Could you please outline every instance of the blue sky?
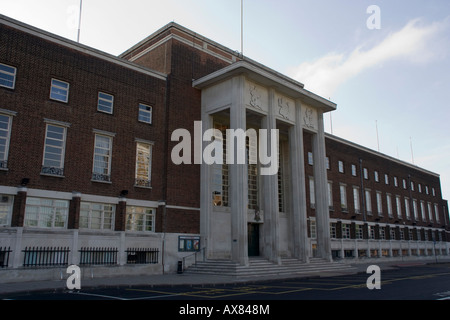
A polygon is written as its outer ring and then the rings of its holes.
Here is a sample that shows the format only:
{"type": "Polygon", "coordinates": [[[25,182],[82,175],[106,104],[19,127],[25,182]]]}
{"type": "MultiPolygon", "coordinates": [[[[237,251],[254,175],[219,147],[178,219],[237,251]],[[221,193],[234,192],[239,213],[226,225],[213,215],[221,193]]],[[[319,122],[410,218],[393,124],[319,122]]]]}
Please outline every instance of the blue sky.
{"type": "MultiPolygon", "coordinates": [[[[450,128],[450,0],[398,0],[394,1],[374,0],[296,0],[244,0],[244,55],[305,84],[305,88],[337,103],[338,110],[325,117],[325,131],[440,174],[443,198],[450,199],[450,128]],[[380,8],[380,29],[369,29],[366,23],[372,14],[366,11],[371,4],[380,8]]],[[[169,22],[174,21],[234,50],[241,51],[241,0],[167,0],[163,1],[145,0],[83,0],[80,42],[111,54],[118,55],[169,22]]],[[[0,13],[45,30],[73,40],[77,40],[79,0],[0,0],[0,13]]]]}

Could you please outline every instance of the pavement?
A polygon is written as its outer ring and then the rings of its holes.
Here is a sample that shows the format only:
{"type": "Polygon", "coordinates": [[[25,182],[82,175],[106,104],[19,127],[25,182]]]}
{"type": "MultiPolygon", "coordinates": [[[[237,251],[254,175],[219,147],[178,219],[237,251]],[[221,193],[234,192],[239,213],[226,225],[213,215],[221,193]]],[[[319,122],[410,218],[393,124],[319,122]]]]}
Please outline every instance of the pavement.
{"type": "MultiPolygon", "coordinates": [[[[127,276],[94,277],[94,278],[87,277],[81,279],[81,289],[91,288],[112,287],[158,286],[197,285],[215,285],[237,283],[252,283],[260,281],[273,281],[290,278],[321,277],[327,277],[344,275],[362,273],[366,273],[368,266],[376,264],[380,267],[381,271],[436,263],[434,260],[419,260],[417,261],[394,261],[377,263],[373,261],[369,263],[358,263],[352,264],[352,271],[326,273],[294,274],[290,276],[250,277],[239,277],[184,273],[180,274],[174,273],[168,274],[141,276],[143,275],[135,276],[131,275],[127,276]]],[[[61,291],[68,290],[66,284],[66,279],[60,280],[32,281],[10,283],[0,283],[0,294],[4,294],[22,292],[45,291],[61,291]]],[[[440,258],[439,263],[450,263],[450,258],[444,260],[440,258]]]]}

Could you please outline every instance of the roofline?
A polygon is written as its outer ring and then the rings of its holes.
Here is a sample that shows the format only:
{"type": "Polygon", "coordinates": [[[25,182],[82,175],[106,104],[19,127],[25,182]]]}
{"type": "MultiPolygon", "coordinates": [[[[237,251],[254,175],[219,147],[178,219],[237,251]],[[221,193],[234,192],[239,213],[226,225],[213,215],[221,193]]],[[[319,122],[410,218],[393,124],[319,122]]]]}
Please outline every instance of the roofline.
{"type": "Polygon", "coordinates": [[[380,152],[361,145],[355,143],[337,136],[333,135],[329,133],[325,133],[325,137],[350,146],[369,153],[374,155],[396,163],[422,172],[426,174],[432,175],[439,178],[440,176],[439,174],[417,166],[408,162],[398,159],[380,152]]]}
{"type": "Polygon", "coordinates": [[[113,55],[79,43],[74,41],[32,26],[11,18],[0,14],[0,24],[2,24],[32,35],[36,36],[40,38],[78,51],[101,59],[130,69],[139,72],[143,73],[162,80],[166,80],[167,76],[166,74],[156,71],[150,69],[113,55]]]}
{"type": "Polygon", "coordinates": [[[251,60],[240,60],[224,68],[193,81],[193,87],[201,89],[207,87],[236,75],[245,74],[251,79],[262,84],[273,87],[295,99],[300,99],[313,106],[321,109],[325,112],[333,111],[336,110],[336,104],[307,90],[304,89],[302,84],[290,78],[251,60]]]}

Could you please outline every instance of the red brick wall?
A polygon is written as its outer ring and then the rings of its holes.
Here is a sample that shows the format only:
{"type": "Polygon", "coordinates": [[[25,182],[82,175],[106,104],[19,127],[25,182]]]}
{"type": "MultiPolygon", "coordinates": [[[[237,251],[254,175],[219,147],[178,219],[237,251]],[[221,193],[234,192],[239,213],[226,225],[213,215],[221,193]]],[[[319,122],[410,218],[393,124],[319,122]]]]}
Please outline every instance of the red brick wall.
{"type": "Polygon", "coordinates": [[[0,171],[1,184],[14,187],[19,185],[22,178],[30,178],[29,188],[33,188],[68,192],[77,191],[83,193],[118,197],[121,190],[129,190],[128,198],[151,200],[159,200],[162,196],[164,157],[164,137],[165,81],[92,56],[1,25],[0,34],[0,62],[17,68],[15,90],[0,88],[1,108],[18,112],[13,120],[8,162],[8,171],[0,171]],[[44,176],[40,174],[42,162],[45,131],[46,126],[44,118],[70,123],[67,133],[65,156],[64,178],[44,176]],[[112,150],[111,184],[91,182],[94,144],[94,128],[115,133],[112,150]],[[134,188],[136,145],[135,138],[154,141],[152,171],[152,189],[134,188]],[[51,77],[70,82],[69,102],[65,103],[49,100],[51,77]],[[114,111],[112,115],[96,111],[98,91],[103,91],[114,95],[114,111]],[[138,122],[138,105],[139,101],[153,106],[153,125],[138,122]]]}

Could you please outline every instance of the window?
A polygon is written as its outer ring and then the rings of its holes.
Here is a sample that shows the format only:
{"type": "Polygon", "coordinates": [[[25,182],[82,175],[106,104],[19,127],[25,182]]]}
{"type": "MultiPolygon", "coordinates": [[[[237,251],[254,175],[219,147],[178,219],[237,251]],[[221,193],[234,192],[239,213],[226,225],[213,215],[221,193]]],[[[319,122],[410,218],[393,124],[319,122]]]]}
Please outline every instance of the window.
{"type": "Polygon", "coordinates": [[[133,206],[127,206],[126,211],[126,230],[133,231],[142,231],[153,232],[154,230],[155,210],[156,209],[152,208],[133,206]]]}
{"type": "Polygon", "coordinates": [[[355,213],[359,214],[360,212],[360,203],[359,188],[354,186],[353,189],[354,207],[355,213]]]}
{"type": "Polygon", "coordinates": [[[390,239],[392,240],[396,240],[397,236],[396,238],[396,229],[394,228],[390,228],[390,239]]]}
{"type": "Polygon", "coordinates": [[[345,239],[350,239],[351,237],[351,226],[352,225],[348,224],[343,223],[342,226],[342,238],[345,239]]]}
{"type": "Polygon", "coordinates": [[[396,202],[397,214],[398,218],[402,218],[401,201],[401,200],[400,196],[396,196],[396,202]]]}
{"type": "Polygon", "coordinates": [[[136,162],[136,168],[135,185],[141,187],[151,187],[151,156],[152,146],[150,143],[138,142],[137,141],[136,162]]]}
{"type": "Polygon", "coordinates": [[[326,169],[329,170],[330,168],[330,164],[329,157],[326,157],[326,169]]]}
{"type": "Polygon", "coordinates": [[[111,168],[112,142],[112,137],[98,134],[96,134],[95,138],[94,159],[92,180],[96,181],[105,182],[110,182],[111,180],[110,176],[111,168]]]}
{"type": "Polygon", "coordinates": [[[344,173],[344,165],[343,161],[338,161],[338,169],[340,173],[344,173]]]}
{"type": "Polygon", "coordinates": [[[142,122],[144,122],[150,124],[152,123],[152,107],[144,104],[139,104],[139,111],[138,120],[142,122]]]}
{"type": "Polygon", "coordinates": [[[310,220],[310,233],[311,239],[316,239],[317,235],[316,234],[316,221],[314,220],[310,220]]]}
{"type": "Polygon", "coordinates": [[[214,124],[214,128],[223,134],[215,136],[215,139],[220,139],[217,141],[221,141],[223,146],[223,164],[213,163],[212,166],[212,192],[213,206],[220,206],[229,207],[229,178],[228,165],[226,161],[227,152],[226,151],[227,141],[225,132],[228,127],[227,125],[221,123],[215,122],[214,124]]]}
{"type": "Polygon", "coordinates": [[[393,217],[393,216],[392,199],[390,194],[388,194],[386,195],[387,205],[388,215],[389,217],[393,217]]]}
{"type": "Polygon", "coordinates": [[[415,220],[419,219],[418,218],[418,207],[417,200],[415,199],[413,199],[413,215],[415,220]]]}
{"type": "Polygon", "coordinates": [[[312,152],[308,152],[308,163],[309,165],[313,165],[313,156],[312,152]]]}
{"type": "Polygon", "coordinates": [[[333,210],[333,205],[332,188],[332,182],[328,182],[328,205],[330,210],[333,210]]]}
{"type": "Polygon", "coordinates": [[[363,239],[363,225],[356,224],[355,227],[355,231],[356,239],[363,239]]]}
{"type": "Polygon", "coordinates": [[[405,179],[402,180],[403,189],[407,189],[407,184],[405,179]]]}
{"type": "Polygon", "coordinates": [[[80,228],[97,229],[112,230],[114,218],[115,206],[111,204],[94,203],[86,202],[81,202],[80,213],[80,220],[79,224],[80,228]]]}
{"type": "Polygon", "coordinates": [[[0,195],[0,226],[9,226],[10,224],[11,217],[13,205],[14,196],[8,195],[0,195]]]}
{"type": "Polygon", "coordinates": [[[381,216],[383,215],[382,202],[382,193],[377,191],[376,194],[377,207],[378,215],[381,216]]]}
{"type": "Polygon", "coordinates": [[[0,85],[1,87],[5,87],[10,89],[14,89],[15,85],[16,75],[17,68],[9,66],[4,64],[0,64],[0,85]]]}
{"type": "Polygon", "coordinates": [[[311,208],[315,208],[315,190],[314,179],[315,178],[311,177],[309,179],[310,203],[311,208]]]}
{"type": "Polygon", "coordinates": [[[385,174],[385,184],[388,185],[389,185],[389,178],[388,174],[385,174]]]}
{"type": "MultiPolygon", "coordinates": [[[[427,204],[428,210],[428,214],[431,215],[432,213],[432,205],[429,201],[427,204]]],[[[422,220],[425,221],[426,221],[426,217],[425,212],[422,212],[422,220]]]]}
{"type": "Polygon", "coordinates": [[[66,131],[65,127],[58,126],[50,124],[47,124],[42,167],[41,172],[43,174],[62,176],[64,175],[64,159],[65,151],[66,131]]]}
{"type": "Polygon", "coordinates": [[[385,229],[385,227],[380,227],[379,230],[379,238],[383,240],[387,239],[386,238],[385,229]]]}
{"type": "Polygon", "coordinates": [[[98,94],[98,99],[97,110],[101,112],[106,112],[104,113],[112,114],[113,112],[113,106],[114,96],[106,93],[100,92],[98,94]]]}
{"type": "Polygon", "coordinates": [[[346,189],[346,185],[342,184],[340,184],[340,194],[341,210],[343,211],[347,211],[347,200],[346,189]]]}
{"type": "Polygon", "coordinates": [[[356,165],[352,164],[351,167],[352,172],[352,176],[357,176],[356,165]]]}
{"type": "Polygon", "coordinates": [[[375,231],[375,226],[369,226],[369,237],[370,239],[374,239],[376,238],[375,231]]]}
{"type": "Polygon", "coordinates": [[[26,201],[24,225],[32,227],[57,228],[65,228],[67,223],[68,212],[69,206],[69,201],[65,200],[30,197],[27,197],[26,201]]]}
{"type": "Polygon", "coordinates": [[[68,103],[69,87],[69,83],[55,79],[51,79],[51,85],[50,98],[53,100],[64,102],[68,103]]]}
{"type": "Polygon", "coordinates": [[[12,117],[4,114],[0,114],[0,169],[5,169],[9,166],[7,164],[8,158],[9,149],[12,121],[12,117]]]}
{"type": "Polygon", "coordinates": [[[394,186],[397,187],[398,187],[398,178],[394,176],[394,186]]]}
{"type": "Polygon", "coordinates": [[[422,220],[425,221],[425,215],[426,217],[425,213],[426,209],[425,202],[423,201],[420,202],[421,208],[421,212],[422,220]]]}
{"type": "Polygon", "coordinates": [[[363,168],[363,173],[364,179],[368,180],[369,179],[369,175],[368,170],[367,168],[363,168]]]}
{"type": "Polygon", "coordinates": [[[371,191],[369,190],[365,190],[365,195],[366,207],[367,213],[368,215],[372,215],[372,210],[371,195],[371,191]]]}
{"type": "Polygon", "coordinates": [[[406,217],[409,221],[410,217],[410,205],[409,198],[405,197],[404,202],[405,200],[405,209],[406,217]]]}
{"type": "Polygon", "coordinates": [[[378,171],[374,171],[374,178],[376,182],[379,182],[379,175],[378,171]]]}
{"type": "Polygon", "coordinates": [[[336,239],[337,237],[337,233],[336,229],[337,225],[336,223],[330,223],[330,238],[332,239],[336,239]]]}
{"type": "MultiPolygon", "coordinates": [[[[439,223],[440,222],[439,213],[438,205],[436,204],[434,204],[435,213],[436,221],[437,222],[439,223]]],[[[431,216],[431,212],[430,210],[430,214],[431,216]]]]}

